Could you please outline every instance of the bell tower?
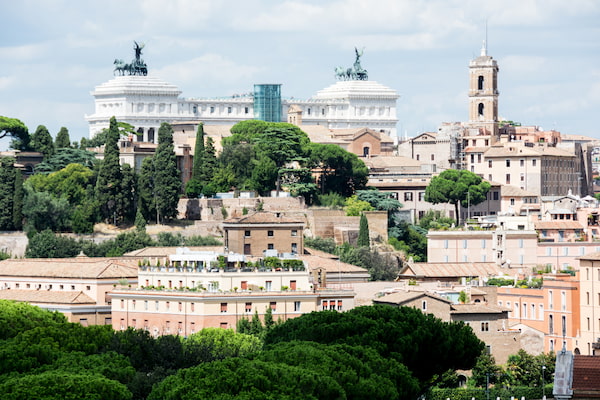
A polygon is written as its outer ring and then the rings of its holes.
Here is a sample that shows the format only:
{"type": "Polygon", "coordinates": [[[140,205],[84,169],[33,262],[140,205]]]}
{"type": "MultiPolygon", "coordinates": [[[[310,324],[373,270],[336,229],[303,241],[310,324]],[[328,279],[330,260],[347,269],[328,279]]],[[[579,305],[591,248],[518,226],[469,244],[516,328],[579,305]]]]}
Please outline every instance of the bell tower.
{"type": "Polygon", "coordinates": [[[492,143],[499,140],[498,123],[498,99],[499,93],[497,83],[498,72],[499,70],[497,63],[492,57],[487,55],[487,50],[485,41],[484,40],[480,56],[471,61],[469,65],[470,84],[469,89],[469,125],[474,128],[479,128],[481,133],[485,135],[490,135],[492,143]]]}

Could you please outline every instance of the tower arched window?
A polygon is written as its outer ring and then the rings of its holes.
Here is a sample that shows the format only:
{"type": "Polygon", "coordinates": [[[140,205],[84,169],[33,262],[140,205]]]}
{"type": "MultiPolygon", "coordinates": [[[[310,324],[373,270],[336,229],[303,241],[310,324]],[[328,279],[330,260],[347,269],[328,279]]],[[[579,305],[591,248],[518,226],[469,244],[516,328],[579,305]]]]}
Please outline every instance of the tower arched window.
{"type": "Polygon", "coordinates": [[[483,90],[484,88],[484,76],[480,75],[479,77],[478,75],[478,90],[483,90]]]}
{"type": "Polygon", "coordinates": [[[368,146],[364,146],[366,147],[363,147],[363,156],[365,157],[369,157],[370,154],[370,150],[368,146]]]}
{"type": "Polygon", "coordinates": [[[479,103],[478,106],[478,115],[481,117],[483,117],[484,113],[484,105],[483,103],[479,103]]]}

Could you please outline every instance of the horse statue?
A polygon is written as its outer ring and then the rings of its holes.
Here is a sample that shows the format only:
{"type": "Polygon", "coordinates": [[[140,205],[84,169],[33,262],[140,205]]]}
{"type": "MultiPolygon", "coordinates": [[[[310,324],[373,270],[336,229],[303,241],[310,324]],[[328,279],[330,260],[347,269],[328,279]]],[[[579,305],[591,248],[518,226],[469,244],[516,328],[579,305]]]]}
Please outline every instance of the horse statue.
{"type": "Polygon", "coordinates": [[[353,67],[349,68],[344,68],[340,66],[335,68],[335,75],[336,79],[343,80],[368,80],[368,75],[366,70],[362,68],[360,62],[360,58],[362,55],[364,50],[358,50],[355,46],[355,50],[356,58],[353,67]]]}
{"type": "Polygon", "coordinates": [[[130,64],[126,64],[122,59],[115,59],[114,62],[115,68],[113,74],[121,76],[126,75],[141,75],[146,76],[148,72],[147,66],[143,59],[141,59],[142,51],[144,44],[139,44],[134,41],[135,58],[130,64]]]}
{"type": "Polygon", "coordinates": [[[122,76],[124,75],[126,70],[127,70],[127,64],[121,59],[116,59],[114,60],[115,70],[114,68],[113,74],[117,73],[117,75],[122,76]]]}

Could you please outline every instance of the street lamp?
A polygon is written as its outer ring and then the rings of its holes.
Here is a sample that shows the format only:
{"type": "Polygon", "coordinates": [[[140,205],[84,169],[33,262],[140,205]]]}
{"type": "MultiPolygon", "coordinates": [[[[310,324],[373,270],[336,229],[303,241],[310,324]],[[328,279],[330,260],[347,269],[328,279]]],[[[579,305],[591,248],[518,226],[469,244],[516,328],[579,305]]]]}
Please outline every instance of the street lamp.
{"type": "Polygon", "coordinates": [[[544,364],[542,367],[542,384],[543,400],[547,399],[546,398],[545,393],[545,373],[546,367],[544,364]]]}

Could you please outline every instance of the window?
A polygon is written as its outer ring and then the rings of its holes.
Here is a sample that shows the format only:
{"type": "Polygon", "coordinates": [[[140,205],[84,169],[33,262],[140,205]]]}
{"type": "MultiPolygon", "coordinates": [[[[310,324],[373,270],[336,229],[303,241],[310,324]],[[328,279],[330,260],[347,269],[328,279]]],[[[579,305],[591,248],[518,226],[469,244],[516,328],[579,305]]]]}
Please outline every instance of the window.
{"type": "Polygon", "coordinates": [[[467,240],[463,240],[463,246],[462,244],[463,249],[466,249],[468,245],[468,241],[467,240]]]}
{"type": "Polygon", "coordinates": [[[499,198],[499,193],[498,191],[494,191],[493,194],[493,200],[496,200],[496,202],[499,198]]]}
{"type": "Polygon", "coordinates": [[[212,115],[215,111],[215,108],[216,107],[212,106],[210,108],[210,112],[212,115]]]}
{"type": "Polygon", "coordinates": [[[489,331],[489,322],[481,322],[481,330],[482,332],[486,332],[489,331]]]}
{"type": "Polygon", "coordinates": [[[549,315],[549,327],[548,327],[550,335],[551,334],[555,333],[554,332],[553,315],[549,315]]]}
{"type": "Polygon", "coordinates": [[[298,233],[297,230],[293,229],[295,230],[291,230],[291,235],[292,237],[296,237],[298,233]]]}
{"type": "Polygon", "coordinates": [[[195,303],[191,302],[193,303],[190,303],[190,311],[193,312],[195,311],[195,303]]]}
{"type": "Polygon", "coordinates": [[[553,291],[551,290],[550,289],[548,293],[549,308],[551,311],[554,307],[553,306],[553,291]]]}
{"type": "Polygon", "coordinates": [[[246,302],[245,305],[245,312],[247,313],[251,313],[252,311],[252,303],[250,302],[246,302]]]}
{"type": "Polygon", "coordinates": [[[428,301],[424,300],[422,302],[422,310],[425,311],[427,310],[427,302],[428,301]]]}
{"type": "Polygon", "coordinates": [[[244,254],[246,255],[250,255],[251,253],[251,244],[246,243],[245,245],[244,243],[244,254]]]}
{"type": "Polygon", "coordinates": [[[226,322],[221,322],[220,324],[220,328],[224,329],[228,329],[228,323],[226,322]]]}
{"type": "Polygon", "coordinates": [[[250,237],[251,235],[251,231],[249,230],[245,230],[244,233],[244,237],[250,237]]]}
{"type": "Polygon", "coordinates": [[[124,309],[125,307],[125,303],[123,299],[120,301],[121,309],[124,309]]]}
{"type": "Polygon", "coordinates": [[[520,167],[524,167],[525,163],[525,160],[524,159],[520,159],[520,167]]]}
{"type": "Polygon", "coordinates": [[[132,300],[132,309],[135,310],[136,308],[136,300],[134,300],[136,299],[132,300]]]}
{"type": "Polygon", "coordinates": [[[535,168],[536,164],[536,159],[532,159],[532,166],[534,166],[535,168]]]}
{"type": "Polygon", "coordinates": [[[249,113],[249,108],[247,107],[246,106],[244,110],[246,115],[247,114],[249,113]]]}
{"type": "Polygon", "coordinates": [[[290,283],[290,290],[295,290],[298,288],[296,287],[297,283],[296,280],[291,280],[290,283]]]}
{"type": "Polygon", "coordinates": [[[270,308],[274,313],[276,310],[276,302],[270,302],[270,308]]]}
{"type": "Polygon", "coordinates": [[[226,313],[227,311],[227,303],[221,303],[220,306],[220,312],[222,313],[226,313]]]}
{"type": "Polygon", "coordinates": [[[166,309],[167,311],[170,310],[170,302],[168,301],[166,301],[166,309]]]}
{"type": "Polygon", "coordinates": [[[291,252],[292,254],[296,254],[298,251],[298,247],[297,243],[291,243],[291,252]]]}
{"type": "Polygon", "coordinates": [[[178,302],[178,310],[179,312],[183,311],[183,306],[182,302],[178,302]]]}
{"type": "Polygon", "coordinates": [[[567,327],[566,316],[563,315],[561,318],[562,330],[563,335],[567,336],[566,335],[566,331],[567,327]]]}
{"type": "Polygon", "coordinates": [[[405,192],[404,195],[404,201],[412,201],[413,199],[413,193],[411,192],[405,192]]]}
{"type": "Polygon", "coordinates": [[[328,301],[323,301],[322,304],[322,308],[323,310],[327,310],[328,306],[328,301]]]}
{"type": "Polygon", "coordinates": [[[91,286],[90,285],[86,285],[86,290],[89,291],[91,290],[91,286]]]}
{"type": "Polygon", "coordinates": [[[506,184],[510,184],[510,174],[506,174],[506,184]]]}
{"type": "Polygon", "coordinates": [[[294,304],[294,310],[295,312],[299,312],[301,308],[301,302],[299,301],[295,301],[294,304]]]}
{"type": "Polygon", "coordinates": [[[511,163],[511,160],[510,159],[506,159],[505,161],[506,167],[510,167],[511,163]]]}
{"type": "Polygon", "coordinates": [[[274,234],[273,230],[268,230],[267,235],[269,237],[273,237],[274,235],[274,234]]]}
{"type": "Polygon", "coordinates": [[[343,305],[342,300],[338,300],[337,303],[338,311],[342,311],[343,307],[343,305]]]}
{"type": "Polygon", "coordinates": [[[531,313],[530,318],[532,319],[536,319],[535,308],[535,304],[531,304],[531,313]]]}
{"type": "Polygon", "coordinates": [[[515,205],[515,200],[516,199],[512,198],[510,200],[510,205],[513,206],[515,205]]]}
{"type": "Polygon", "coordinates": [[[431,154],[431,161],[434,161],[435,159],[435,158],[434,154],[431,154]]]}
{"type": "Polygon", "coordinates": [[[274,245],[273,243],[269,243],[267,246],[268,250],[272,250],[274,249],[274,245]]]}
{"type": "Polygon", "coordinates": [[[232,112],[232,107],[228,107],[227,110],[228,114],[231,114],[232,112]]]}
{"type": "Polygon", "coordinates": [[[272,289],[272,281],[266,281],[265,284],[266,291],[271,291],[272,289]]]}
{"type": "Polygon", "coordinates": [[[483,90],[484,88],[484,76],[480,75],[479,77],[478,75],[478,90],[483,90]]]}
{"type": "Polygon", "coordinates": [[[561,309],[562,311],[566,311],[567,306],[566,303],[567,301],[566,297],[566,293],[567,292],[563,291],[561,293],[561,309]]]}
{"type": "Polygon", "coordinates": [[[484,113],[484,105],[483,103],[479,103],[478,106],[478,115],[481,117],[483,117],[484,113]]]}
{"type": "Polygon", "coordinates": [[[418,199],[419,201],[423,201],[424,200],[425,192],[419,192],[418,195],[418,199]]]}
{"type": "Polygon", "coordinates": [[[333,300],[329,302],[330,306],[329,304],[329,308],[330,310],[334,310],[336,309],[336,305],[334,300],[333,300]]]}
{"type": "Polygon", "coordinates": [[[443,243],[443,245],[444,249],[448,249],[449,242],[446,238],[443,243]]]}
{"type": "Polygon", "coordinates": [[[155,310],[157,310],[158,312],[159,308],[159,301],[155,301],[155,310]]]}
{"type": "Polygon", "coordinates": [[[488,160],[488,167],[491,168],[492,168],[492,160],[488,160]]]}

